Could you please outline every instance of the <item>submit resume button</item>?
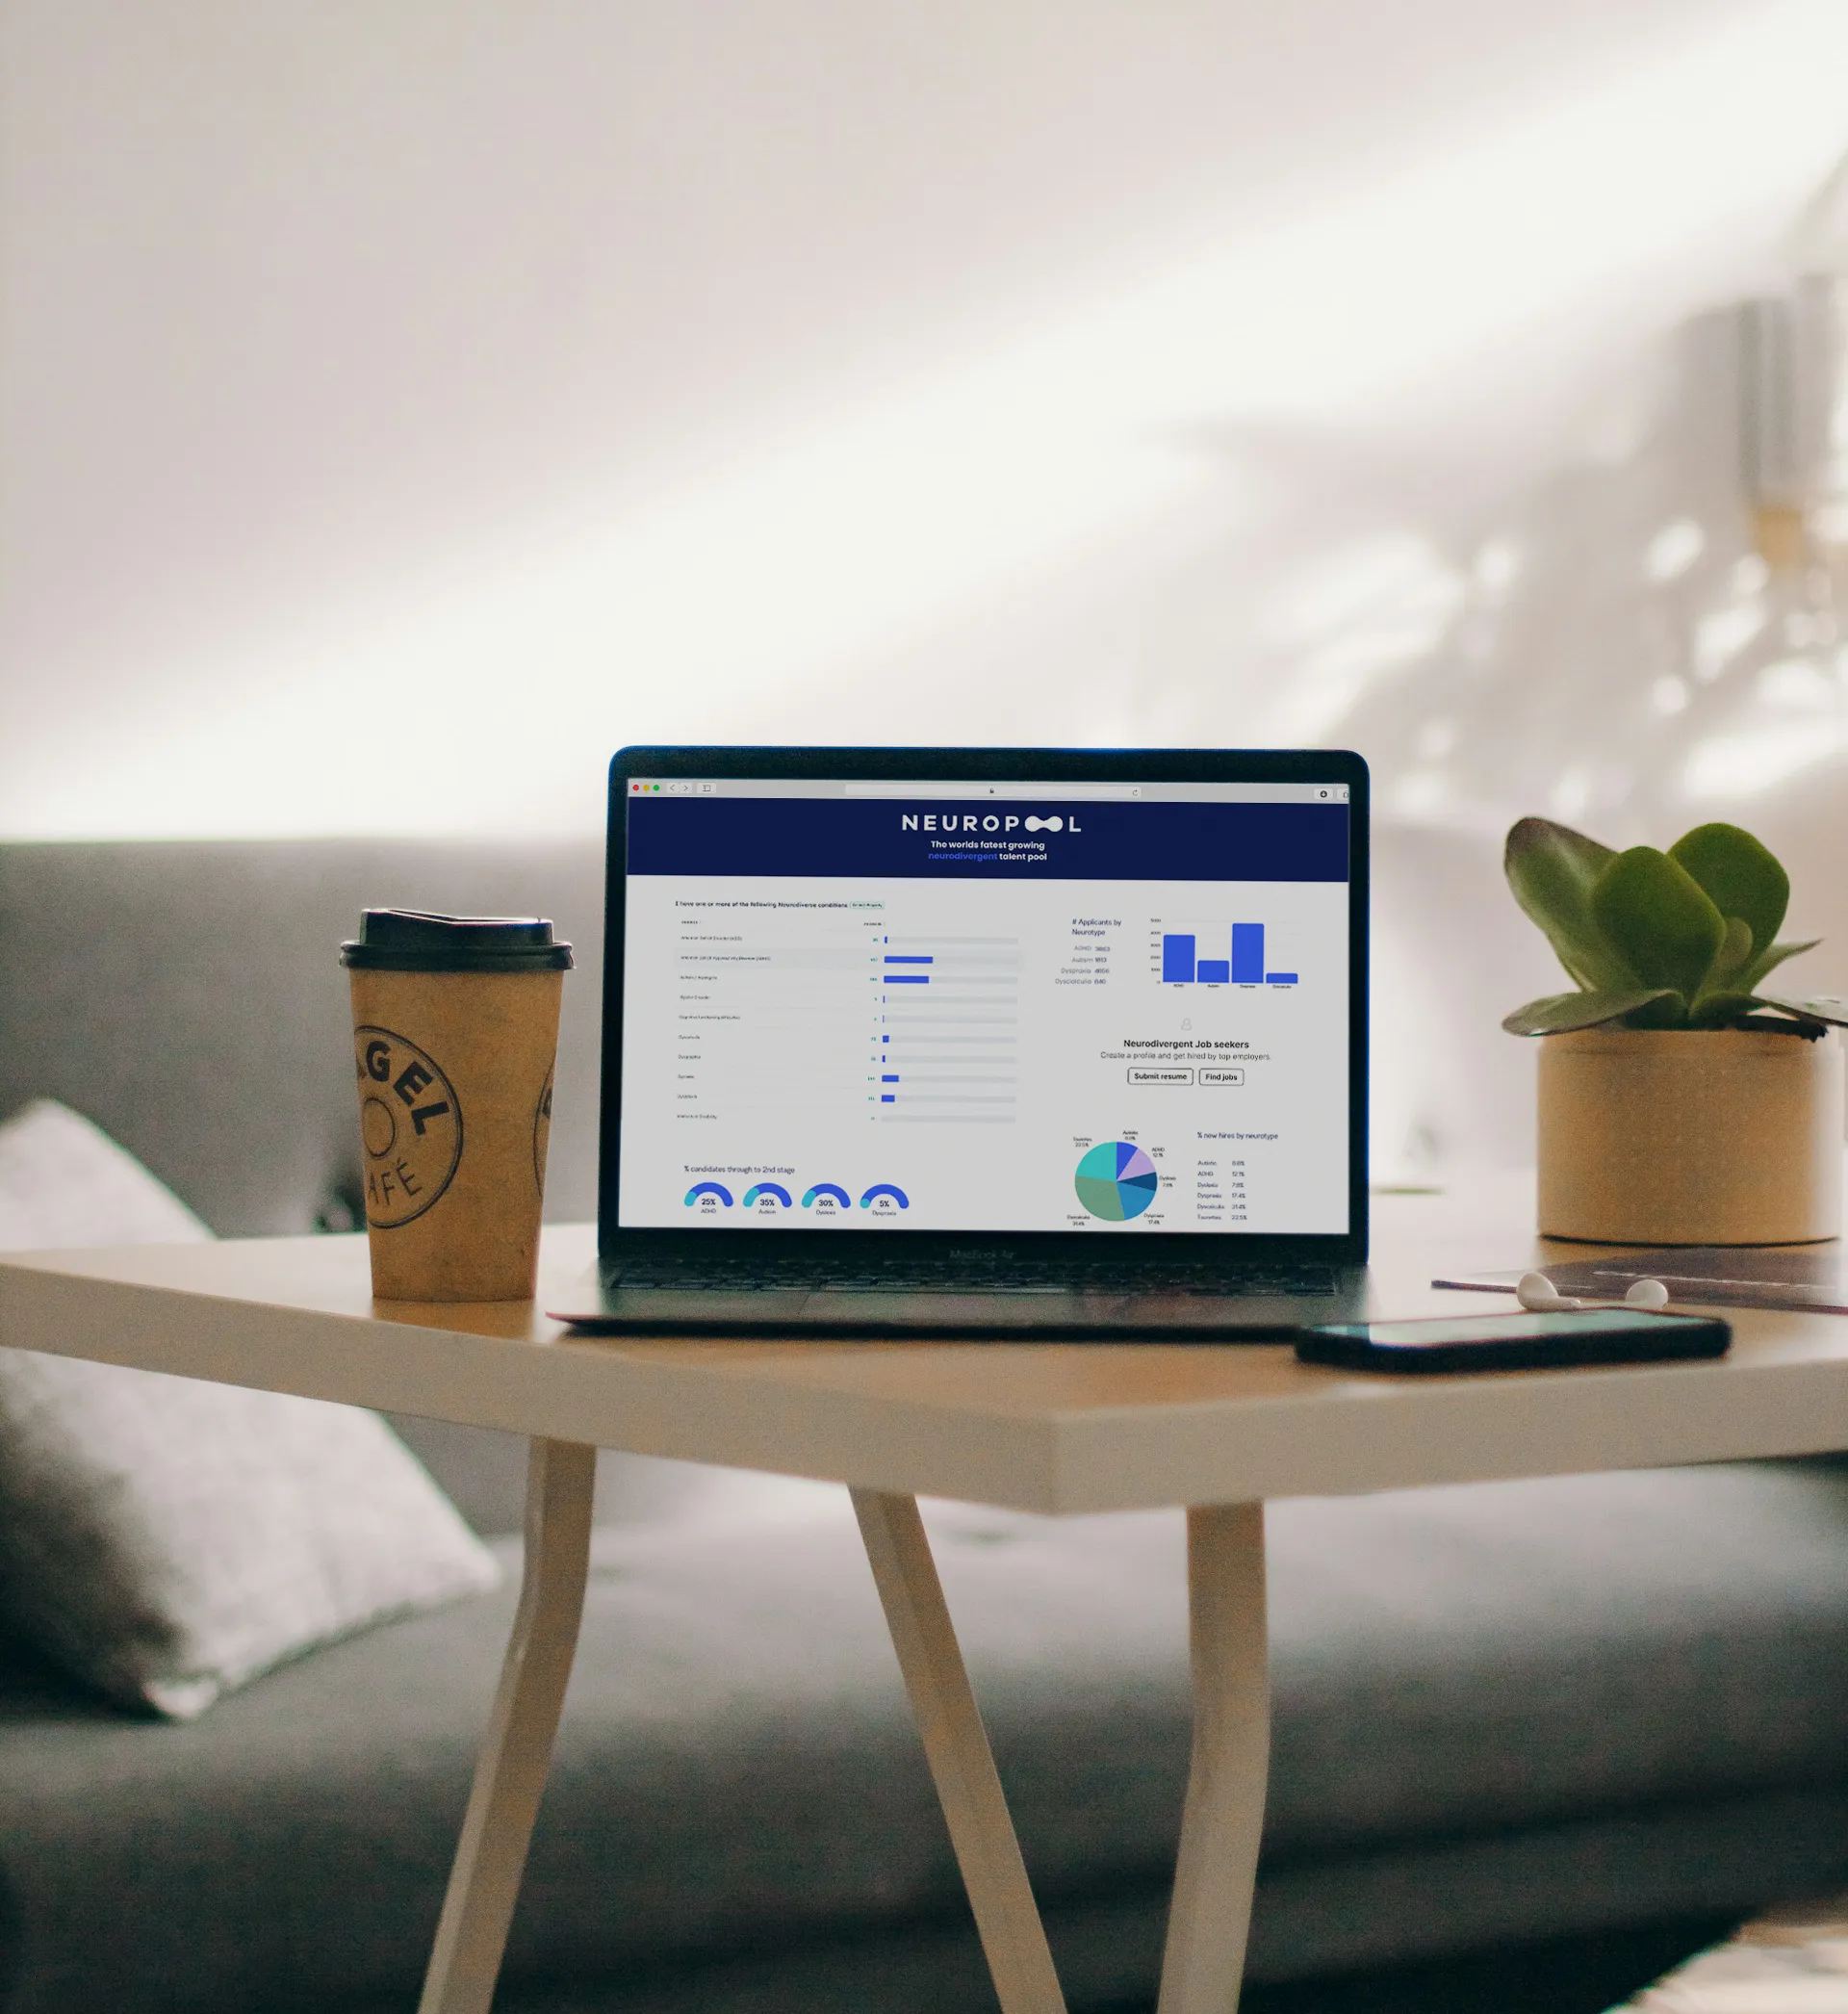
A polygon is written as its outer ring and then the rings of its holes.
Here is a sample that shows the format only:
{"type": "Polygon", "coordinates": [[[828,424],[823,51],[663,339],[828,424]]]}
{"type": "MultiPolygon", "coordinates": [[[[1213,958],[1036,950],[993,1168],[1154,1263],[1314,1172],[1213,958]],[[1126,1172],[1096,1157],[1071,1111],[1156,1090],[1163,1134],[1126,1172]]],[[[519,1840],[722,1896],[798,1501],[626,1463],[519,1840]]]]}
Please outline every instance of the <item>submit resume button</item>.
{"type": "Polygon", "coordinates": [[[1134,1066],[1129,1068],[1127,1074],[1128,1083],[1133,1086],[1161,1085],[1192,1085],[1195,1077],[1193,1067],[1177,1067],[1162,1068],[1134,1066]]]}
{"type": "Polygon", "coordinates": [[[1200,1085],[1242,1085],[1245,1079],[1244,1068],[1216,1068],[1202,1067],[1197,1073],[1200,1085]]]}

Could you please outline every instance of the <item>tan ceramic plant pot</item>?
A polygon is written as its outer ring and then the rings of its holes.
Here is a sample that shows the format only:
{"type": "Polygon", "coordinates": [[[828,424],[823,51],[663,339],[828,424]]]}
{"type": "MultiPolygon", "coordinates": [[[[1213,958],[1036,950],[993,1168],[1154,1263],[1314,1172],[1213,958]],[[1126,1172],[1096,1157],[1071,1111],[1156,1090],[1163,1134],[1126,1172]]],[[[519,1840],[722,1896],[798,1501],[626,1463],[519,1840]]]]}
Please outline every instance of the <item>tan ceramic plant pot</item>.
{"type": "Polygon", "coordinates": [[[1843,1049],[1834,1028],[1818,1040],[1756,1030],[1659,1031],[1596,1028],[1541,1038],[1538,1085],[1539,1227],[1543,1235],[1602,1242],[1650,1244],[1781,1244],[1832,1239],[1840,1233],[1844,1100],[1843,1049]]]}

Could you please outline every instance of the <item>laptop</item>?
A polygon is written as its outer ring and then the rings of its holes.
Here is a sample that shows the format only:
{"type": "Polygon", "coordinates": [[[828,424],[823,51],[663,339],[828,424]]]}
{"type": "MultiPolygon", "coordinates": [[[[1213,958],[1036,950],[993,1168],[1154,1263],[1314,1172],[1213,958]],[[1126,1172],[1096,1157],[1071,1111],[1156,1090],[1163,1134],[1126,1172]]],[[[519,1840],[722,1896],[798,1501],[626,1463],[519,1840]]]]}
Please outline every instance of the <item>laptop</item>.
{"type": "Polygon", "coordinates": [[[592,1290],[549,1311],[586,1330],[645,1334],[1264,1341],[1361,1313],[1367,1241],[1368,769],[1353,753],[635,747],[613,759],[610,781],[598,1277],[592,1290]]]}

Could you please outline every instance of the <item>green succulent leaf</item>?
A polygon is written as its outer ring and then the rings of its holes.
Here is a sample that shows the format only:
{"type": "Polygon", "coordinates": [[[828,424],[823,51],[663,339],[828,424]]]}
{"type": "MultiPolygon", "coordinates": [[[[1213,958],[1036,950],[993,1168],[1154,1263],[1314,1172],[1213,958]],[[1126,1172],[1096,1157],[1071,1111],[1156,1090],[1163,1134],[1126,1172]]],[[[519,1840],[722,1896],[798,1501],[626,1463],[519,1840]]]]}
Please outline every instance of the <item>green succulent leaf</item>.
{"type": "Polygon", "coordinates": [[[1590,895],[1601,875],[1617,857],[1613,850],[1565,826],[1540,817],[1520,819],[1507,834],[1503,866],[1511,889],[1522,909],[1543,931],[1572,979],[1586,990],[1633,988],[1638,978],[1592,917],[1590,895]]]}
{"type": "Polygon", "coordinates": [[[1760,981],[1779,966],[1787,960],[1816,947],[1820,940],[1770,943],[1737,978],[1738,983],[1756,991],[1760,981]]]}
{"type": "Polygon", "coordinates": [[[1803,997],[1771,995],[1760,993],[1757,997],[1759,1004],[1792,1014],[1804,1019],[1848,1027],[1848,998],[1836,995],[1815,995],[1803,997]]]}
{"type": "Polygon", "coordinates": [[[1509,831],[1503,863],[1511,889],[1525,913],[1541,928],[1580,992],[1532,1001],[1507,1017],[1502,1025],[1516,1034],[1542,1035],[1612,1023],[1637,1029],[1792,1028],[1765,1013],[1787,1016],[1812,1040],[1830,1023],[1848,1027],[1848,996],[1780,996],[1760,992],[1763,979],[1785,961],[1814,947],[1815,941],[1776,942],[1789,900],[1788,877],[1776,858],[1753,836],[1731,824],[1709,823],[1685,833],[1667,853],[1637,846],[1620,854],[1561,824],[1527,817],[1509,831]]]}
{"type": "Polygon", "coordinates": [[[1751,926],[1741,917],[1728,915],[1725,918],[1725,936],[1708,976],[1708,986],[1718,986],[1732,979],[1746,968],[1751,961],[1754,939],[1751,926]]]}
{"type": "Polygon", "coordinates": [[[1629,987],[1616,989],[1577,991],[1536,999],[1509,1014],[1502,1022],[1503,1029],[1518,1035],[1536,1036],[1568,1032],[1617,1020],[1658,1002],[1672,1003],[1675,1018],[1668,1025],[1679,1024],[1683,1002],[1668,989],[1629,987]]]}
{"type": "Polygon", "coordinates": [[[1754,944],[1771,946],[1784,920],[1789,898],[1788,875],[1774,855],[1750,834],[1732,824],[1717,822],[1696,827],[1674,843],[1668,853],[1705,891],[1723,917],[1739,917],[1749,926],[1754,944]]]}
{"type": "Polygon", "coordinates": [[[1641,985],[1676,991],[1691,999],[1699,994],[1727,937],[1727,921],[1708,895],[1679,862],[1657,849],[1638,846],[1626,850],[1604,867],[1589,893],[1589,910],[1604,938],[1619,947],[1641,985]]]}

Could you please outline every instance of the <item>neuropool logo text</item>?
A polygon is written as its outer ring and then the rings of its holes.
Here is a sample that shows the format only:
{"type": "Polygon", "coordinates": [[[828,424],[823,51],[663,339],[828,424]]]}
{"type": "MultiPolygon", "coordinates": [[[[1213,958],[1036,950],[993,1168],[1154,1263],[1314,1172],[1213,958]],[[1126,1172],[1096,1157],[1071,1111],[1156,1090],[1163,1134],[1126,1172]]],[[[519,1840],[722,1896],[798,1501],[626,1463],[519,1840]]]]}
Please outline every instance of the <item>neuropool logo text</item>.
{"type": "Polygon", "coordinates": [[[1026,832],[1080,833],[1082,828],[1075,815],[1053,814],[1045,817],[1031,815],[963,813],[960,814],[904,813],[901,817],[901,830],[908,831],[943,832],[1010,832],[1022,827],[1026,832]]]}

